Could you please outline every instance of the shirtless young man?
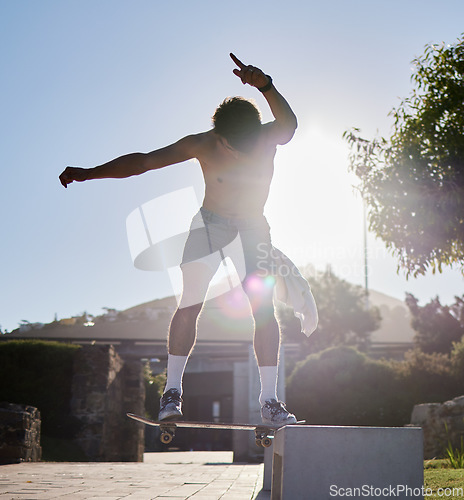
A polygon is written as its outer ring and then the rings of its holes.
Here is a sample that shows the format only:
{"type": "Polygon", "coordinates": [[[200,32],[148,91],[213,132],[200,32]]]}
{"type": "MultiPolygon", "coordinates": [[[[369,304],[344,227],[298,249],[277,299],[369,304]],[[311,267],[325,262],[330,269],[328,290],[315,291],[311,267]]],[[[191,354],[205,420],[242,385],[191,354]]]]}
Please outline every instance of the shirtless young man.
{"type": "Polygon", "coordinates": [[[197,318],[202,308],[209,284],[224,256],[223,249],[239,236],[245,267],[242,286],[249,299],[254,321],[254,348],[260,374],[261,386],[260,402],[263,423],[280,425],[297,422],[295,416],[287,411],[284,404],[277,400],[276,391],[278,358],[280,345],[280,330],[274,314],[273,291],[275,282],[272,278],[271,241],[269,227],[263,213],[273,175],[276,146],[286,144],[292,138],[297,127],[297,119],[284,97],[276,90],[270,77],[257,67],[244,64],[231,53],[232,59],[238,67],[232,71],[242,82],[258,89],[265,96],[275,120],[262,125],[258,109],[249,101],[242,98],[228,98],[218,107],[213,118],[214,129],[206,132],[188,136],[169,146],[147,153],[134,153],[122,156],[97,167],[86,169],[68,166],[59,177],[64,188],[74,181],[107,178],[124,178],[196,158],[201,166],[205,182],[205,195],[202,207],[193,220],[182,261],[183,291],[179,306],[171,321],[168,340],[167,382],[161,399],[159,420],[182,417],[182,378],[187,361],[195,343],[197,318]]]}

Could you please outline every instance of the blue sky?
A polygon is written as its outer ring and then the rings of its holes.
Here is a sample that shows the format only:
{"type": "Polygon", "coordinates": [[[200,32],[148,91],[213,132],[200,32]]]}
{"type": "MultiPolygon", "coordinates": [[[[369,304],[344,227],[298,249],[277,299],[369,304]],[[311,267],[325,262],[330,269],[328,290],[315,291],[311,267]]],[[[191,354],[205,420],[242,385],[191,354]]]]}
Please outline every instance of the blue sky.
{"type": "MultiPolygon", "coordinates": [[[[321,270],[330,262],[337,274],[355,283],[362,283],[362,208],[351,187],[356,181],[347,171],[347,147],[341,138],[343,131],[356,125],[370,138],[378,131],[387,136],[392,124],[387,112],[410,92],[411,61],[430,42],[453,43],[461,33],[464,5],[461,1],[396,0],[384,1],[253,1],[220,2],[89,0],[0,0],[0,50],[2,55],[0,149],[1,260],[0,277],[0,326],[11,331],[22,320],[45,322],[85,312],[100,314],[103,306],[122,309],[172,293],[168,272],[146,272],[133,268],[126,233],[126,217],[136,208],[160,195],[192,185],[200,196],[203,187],[198,164],[191,162],[125,180],[99,180],[62,188],[57,177],[66,165],[90,167],[131,151],[148,151],[164,146],[185,135],[210,129],[210,117],[224,97],[237,94],[255,98],[266,120],[271,119],[263,99],[253,88],[244,87],[232,73],[231,50],[247,63],[254,64],[273,76],[276,87],[287,97],[300,121],[294,141],[278,150],[275,175],[266,211],[275,244],[299,264],[312,263],[321,270]]],[[[458,271],[407,281],[396,273],[396,262],[387,254],[382,243],[369,236],[370,287],[402,299],[408,290],[424,302],[437,295],[446,303],[464,292],[464,282],[458,271]]]]}

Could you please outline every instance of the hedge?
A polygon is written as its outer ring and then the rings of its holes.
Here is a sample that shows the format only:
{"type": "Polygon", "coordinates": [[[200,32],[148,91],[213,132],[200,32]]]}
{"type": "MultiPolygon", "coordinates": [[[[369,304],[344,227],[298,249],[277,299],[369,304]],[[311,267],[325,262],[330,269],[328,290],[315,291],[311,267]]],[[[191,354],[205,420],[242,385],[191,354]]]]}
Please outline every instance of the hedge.
{"type": "Polygon", "coordinates": [[[38,408],[41,414],[42,424],[42,434],[57,438],[68,438],[75,434],[76,422],[69,419],[69,406],[71,395],[74,356],[80,346],[56,342],[36,340],[10,340],[0,342],[0,401],[5,401],[11,403],[31,405],[38,408]]]}

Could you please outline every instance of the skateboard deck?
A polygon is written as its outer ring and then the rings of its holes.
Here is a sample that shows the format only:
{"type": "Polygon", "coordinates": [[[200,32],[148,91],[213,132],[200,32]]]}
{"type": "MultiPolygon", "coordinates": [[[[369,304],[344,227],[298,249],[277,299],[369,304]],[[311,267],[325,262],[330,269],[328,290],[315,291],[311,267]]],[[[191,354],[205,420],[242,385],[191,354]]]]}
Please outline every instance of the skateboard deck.
{"type": "MultiPolygon", "coordinates": [[[[156,421],[131,413],[127,413],[128,417],[147,425],[159,427],[161,432],[160,439],[163,444],[168,444],[172,441],[177,427],[192,428],[215,429],[242,430],[255,431],[255,441],[258,446],[269,447],[272,443],[275,431],[284,426],[274,426],[262,424],[245,424],[223,423],[208,422],[188,421],[177,420],[167,421],[156,421]]],[[[305,421],[299,421],[295,424],[288,424],[291,425],[305,424],[305,421]]]]}

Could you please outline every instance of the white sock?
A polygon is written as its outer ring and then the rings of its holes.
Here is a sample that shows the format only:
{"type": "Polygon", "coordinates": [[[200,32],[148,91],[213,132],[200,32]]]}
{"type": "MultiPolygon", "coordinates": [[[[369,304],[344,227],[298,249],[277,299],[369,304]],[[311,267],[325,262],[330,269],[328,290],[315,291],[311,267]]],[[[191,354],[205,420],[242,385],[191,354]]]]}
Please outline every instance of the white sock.
{"type": "Polygon", "coordinates": [[[259,401],[262,407],[266,400],[273,399],[277,399],[276,389],[277,385],[277,378],[278,366],[258,366],[260,376],[261,384],[261,392],[259,397],[259,401]]]}
{"type": "Polygon", "coordinates": [[[177,389],[182,396],[182,381],[185,368],[188,358],[188,356],[183,356],[168,354],[167,371],[167,378],[165,387],[164,392],[170,389],[177,389]]]}

